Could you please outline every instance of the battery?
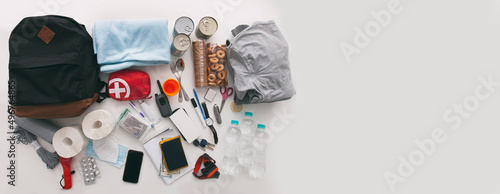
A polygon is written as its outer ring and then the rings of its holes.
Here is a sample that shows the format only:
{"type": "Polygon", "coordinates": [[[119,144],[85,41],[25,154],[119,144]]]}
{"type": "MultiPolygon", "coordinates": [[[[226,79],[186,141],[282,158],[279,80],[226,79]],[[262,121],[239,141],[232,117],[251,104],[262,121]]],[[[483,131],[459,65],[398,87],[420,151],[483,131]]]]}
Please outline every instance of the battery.
{"type": "Polygon", "coordinates": [[[218,28],[218,24],[216,20],[212,17],[208,16],[204,17],[203,17],[198,24],[198,25],[195,32],[196,36],[201,39],[207,39],[211,37],[216,32],[218,28]]]}
{"type": "Polygon", "coordinates": [[[194,29],[194,23],[190,18],[186,16],[183,16],[179,18],[175,21],[173,35],[175,37],[177,35],[182,33],[185,34],[189,36],[191,34],[194,29]]]}
{"type": "Polygon", "coordinates": [[[175,56],[180,56],[184,54],[189,48],[191,44],[191,40],[188,35],[181,33],[179,34],[177,34],[174,38],[171,45],[171,54],[175,56]]]}

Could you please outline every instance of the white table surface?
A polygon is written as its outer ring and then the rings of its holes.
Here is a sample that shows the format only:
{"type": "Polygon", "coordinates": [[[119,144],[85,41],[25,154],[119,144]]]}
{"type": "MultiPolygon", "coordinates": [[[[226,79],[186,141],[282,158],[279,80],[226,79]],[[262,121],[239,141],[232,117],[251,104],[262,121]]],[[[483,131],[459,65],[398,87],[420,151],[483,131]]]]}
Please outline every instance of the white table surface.
{"type": "MultiPolygon", "coordinates": [[[[186,14],[196,22],[203,16],[212,15],[220,22],[219,31],[208,41],[224,43],[231,35],[229,31],[239,24],[250,24],[254,21],[275,20],[289,43],[292,75],[297,94],[291,100],[269,104],[245,105],[243,111],[253,111],[257,122],[266,124],[271,135],[267,161],[268,174],[261,180],[250,179],[245,173],[235,177],[223,176],[217,180],[198,180],[189,174],[168,186],[162,182],[146,153],[144,158],[139,183],[131,184],[121,181],[123,170],[98,161],[103,176],[94,185],[85,186],[78,173],[73,176],[73,188],[65,192],[58,186],[62,171],[60,164],[53,171],[46,168],[31,146],[19,144],[16,148],[16,187],[8,185],[8,171],[7,112],[0,110],[0,117],[4,120],[0,146],[0,181],[2,193],[190,193],[194,194],[243,193],[499,193],[499,142],[500,88],[500,72],[498,55],[500,42],[500,1],[402,0],[301,1],[227,0],[153,1],[109,0],[105,1],[47,0],[19,1],[4,2],[1,8],[0,36],[3,43],[0,52],[3,64],[0,105],[7,109],[8,37],[13,28],[23,17],[50,13],[69,16],[86,25],[89,32],[95,21],[103,19],[168,18],[171,32],[175,18],[186,14]],[[434,146],[429,146],[426,155],[416,143],[434,138],[434,146]],[[485,87],[480,79],[493,80],[490,88],[485,87]],[[353,53],[346,55],[342,50],[347,44],[353,53]],[[386,180],[387,175],[391,175],[393,182],[386,180]],[[386,15],[373,16],[382,13],[391,13],[386,15]]],[[[243,118],[243,112],[233,114],[227,101],[222,115],[225,123],[216,126],[221,140],[215,151],[207,151],[221,164],[225,145],[224,136],[230,120],[243,118]]],[[[79,124],[88,111],[104,108],[118,114],[127,104],[108,99],[103,103],[94,105],[79,118],[53,120],[59,125],[79,124]]],[[[174,78],[167,66],[139,68],[149,72],[152,80],[174,78]]],[[[121,143],[132,149],[144,151],[140,143],[124,131],[116,130],[112,133],[119,138],[121,143]]],[[[193,68],[187,68],[183,74],[183,83],[192,98],[193,68]]],[[[184,146],[191,160],[195,160],[203,152],[192,146],[184,146]]],[[[183,107],[192,112],[189,102],[178,103],[177,96],[169,98],[173,108],[183,107]]],[[[190,49],[183,57],[188,67],[192,62],[190,49]]],[[[159,126],[172,127],[171,122],[165,118],[159,126]]],[[[207,105],[220,104],[221,96],[217,95],[215,101],[207,105]]],[[[41,141],[42,146],[52,151],[51,144],[41,141]]],[[[203,132],[205,137],[211,138],[211,134],[206,127],[203,132]]],[[[206,89],[199,89],[201,97],[206,89]]],[[[152,94],[159,90],[154,85],[152,94]]]]}

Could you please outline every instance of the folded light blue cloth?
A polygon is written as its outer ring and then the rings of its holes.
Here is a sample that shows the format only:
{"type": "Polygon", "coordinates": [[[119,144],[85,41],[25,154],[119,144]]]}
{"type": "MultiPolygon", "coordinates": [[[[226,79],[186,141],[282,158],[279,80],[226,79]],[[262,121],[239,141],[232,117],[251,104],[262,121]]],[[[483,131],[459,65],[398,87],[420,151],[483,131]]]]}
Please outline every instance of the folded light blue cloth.
{"type": "Polygon", "coordinates": [[[134,66],[147,66],[163,64],[170,64],[170,46],[168,28],[168,19],[151,19],[149,20],[115,20],[97,21],[93,28],[94,51],[97,56],[97,61],[101,66],[101,72],[109,73],[134,66]]]}

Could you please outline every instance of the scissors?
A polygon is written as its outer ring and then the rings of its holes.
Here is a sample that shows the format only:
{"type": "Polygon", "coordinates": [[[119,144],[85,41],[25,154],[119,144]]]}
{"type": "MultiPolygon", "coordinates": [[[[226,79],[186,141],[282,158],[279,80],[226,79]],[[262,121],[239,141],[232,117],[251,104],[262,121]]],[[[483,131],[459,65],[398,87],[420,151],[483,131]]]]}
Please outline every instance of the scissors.
{"type": "Polygon", "coordinates": [[[220,90],[222,97],[222,99],[220,111],[221,113],[224,106],[224,104],[227,98],[232,95],[233,91],[233,88],[232,87],[228,87],[224,86],[220,88],[220,90]]]}

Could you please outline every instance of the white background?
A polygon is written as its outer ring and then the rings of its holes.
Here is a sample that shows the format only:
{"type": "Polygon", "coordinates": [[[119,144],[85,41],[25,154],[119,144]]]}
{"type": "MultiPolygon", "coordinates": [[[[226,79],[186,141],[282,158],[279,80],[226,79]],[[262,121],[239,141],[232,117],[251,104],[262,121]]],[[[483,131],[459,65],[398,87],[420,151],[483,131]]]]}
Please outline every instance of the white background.
{"type": "MultiPolygon", "coordinates": [[[[151,192],[186,193],[324,193],[450,193],[499,193],[499,175],[498,136],[500,106],[498,85],[491,90],[483,88],[479,91],[490,95],[477,102],[476,88],[482,87],[480,78],[500,81],[498,58],[500,26],[500,1],[403,0],[297,1],[230,0],[190,1],[60,1],[55,7],[44,9],[44,5],[48,0],[3,3],[1,14],[0,34],[3,44],[0,54],[4,63],[1,106],[7,108],[8,46],[7,41],[11,30],[23,17],[49,13],[69,16],[86,25],[89,32],[95,21],[102,19],[169,18],[171,31],[175,19],[185,14],[196,21],[207,14],[218,18],[220,26],[215,36],[209,41],[222,42],[231,37],[230,30],[240,24],[247,24],[257,21],[275,20],[289,43],[292,75],[297,94],[292,100],[277,103],[245,106],[244,111],[253,111],[258,122],[266,124],[273,135],[268,150],[268,173],[263,180],[253,180],[244,175],[201,181],[188,174],[168,187],[157,177],[150,159],[145,155],[138,185],[124,183],[121,179],[123,171],[102,162],[98,163],[104,174],[95,185],[85,186],[78,175],[74,175],[73,189],[63,192],[58,183],[61,173],[60,165],[54,170],[47,170],[30,146],[17,145],[16,188],[7,184],[7,142],[0,143],[0,184],[5,193],[100,193],[105,192],[128,193],[151,192]],[[422,158],[414,158],[415,165],[403,175],[397,169],[411,156],[422,152],[414,142],[432,138],[437,128],[443,129],[441,136],[447,138],[441,143],[436,143],[432,152],[422,158]],[[340,48],[343,43],[355,46],[354,40],[360,36],[356,28],[366,33],[365,26],[375,25],[368,29],[372,36],[359,52],[346,57],[340,48]],[[383,26],[370,13],[387,12],[389,5],[398,9],[383,26]],[[388,172],[400,177],[392,190],[385,176],[388,172]],[[469,106],[464,117],[454,111],[453,106],[469,106]],[[461,122],[445,120],[443,115],[448,114],[461,122]],[[215,5],[226,5],[226,10],[218,12],[215,5]]],[[[221,135],[221,143],[214,152],[207,152],[222,163],[224,143],[223,138],[230,119],[242,119],[242,113],[231,113],[228,100],[223,114],[224,124],[216,127],[221,135]]],[[[140,144],[122,131],[114,130],[114,134],[131,149],[143,150],[140,144]]],[[[144,68],[149,71],[158,70],[150,74],[153,79],[173,78],[167,67],[144,68]]],[[[103,105],[93,105],[91,109],[106,108],[118,113],[126,105],[109,99],[103,105]]],[[[193,87],[192,70],[187,69],[182,78],[186,88],[193,87]]],[[[57,124],[80,123],[84,116],[72,119],[56,120],[57,124]]],[[[191,146],[185,146],[190,155],[201,155],[201,151],[191,146]]],[[[172,106],[190,108],[189,103],[177,104],[177,97],[172,97],[172,106]]],[[[7,112],[1,111],[5,130],[7,125],[7,112]]],[[[50,150],[50,144],[42,142],[43,146],[50,150]]],[[[162,125],[171,125],[166,118],[162,125]]],[[[214,102],[220,104],[220,94],[214,102]]]]}

